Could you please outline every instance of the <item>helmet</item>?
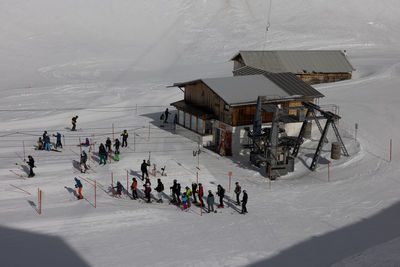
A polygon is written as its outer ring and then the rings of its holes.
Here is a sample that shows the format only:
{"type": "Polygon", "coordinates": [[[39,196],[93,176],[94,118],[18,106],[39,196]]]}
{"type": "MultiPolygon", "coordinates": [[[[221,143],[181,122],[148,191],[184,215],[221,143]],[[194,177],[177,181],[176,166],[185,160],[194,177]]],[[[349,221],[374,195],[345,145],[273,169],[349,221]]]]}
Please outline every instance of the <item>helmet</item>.
{"type": "Polygon", "coordinates": [[[86,153],[85,150],[82,150],[82,153],[86,153]]]}

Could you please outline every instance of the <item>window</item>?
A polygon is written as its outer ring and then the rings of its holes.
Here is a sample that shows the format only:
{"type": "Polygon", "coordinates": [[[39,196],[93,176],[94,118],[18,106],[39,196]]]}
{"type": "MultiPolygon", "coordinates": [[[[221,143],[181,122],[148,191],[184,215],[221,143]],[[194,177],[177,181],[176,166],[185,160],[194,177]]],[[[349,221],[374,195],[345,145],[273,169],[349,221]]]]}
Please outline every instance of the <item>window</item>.
{"type": "Polygon", "coordinates": [[[191,115],[191,129],[194,131],[196,131],[197,121],[197,117],[196,117],[193,115],[191,115]]]}
{"type": "Polygon", "coordinates": [[[190,128],[190,114],[189,113],[185,113],[185,125],[184,126],[188,128],[190,128]]]}
{"type": "Polygon", "coordinates": [[[183,125],[184,125],[184,112],[180,110],[179,111],[179,117],[178,115],[179,119],[178,124],[183,125]]]}
{"type": "Polygon", "coordinates": [[[198,133],[203,134],[204,134],[203,123],[204,121],[202,119],[198,118],[198,133]]]}

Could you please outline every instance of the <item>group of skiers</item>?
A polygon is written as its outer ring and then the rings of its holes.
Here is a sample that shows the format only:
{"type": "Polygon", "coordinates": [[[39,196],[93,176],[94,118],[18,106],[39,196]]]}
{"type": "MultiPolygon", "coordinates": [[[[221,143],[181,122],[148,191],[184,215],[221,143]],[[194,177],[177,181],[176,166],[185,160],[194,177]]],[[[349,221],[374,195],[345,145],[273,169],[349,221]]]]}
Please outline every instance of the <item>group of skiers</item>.
{"type": "MultiPolygon", "coordinates": [[[[50,151],[51,149],[51,144],[50,137],[47,132],[48,131],[44,131],[42,137],[39,137],[37,150],[43,150],[50,151]]],[[[59,147],[63,148],[61,140],[62,136],[58,131],[57,133],[52,135],[55,137],[56,137],[56,143],[54,144],[54,148],[57,149],[59,147]]]]}
{"type": "MultiPolygon", "coordinates": [[[[191,207],[192,203],[196,204],[202,208],[206,208],[203,201],[204,191],[202,183],[192,183],[191,188],[187,185],[182,193],[181,190],[181,186],[175,178],[172,185],[170,188],[172,200],[170,202],[171,204],[182,205],[184,211],[191,207]]],[[[247,213],[247,208],[246,208],[248,197],[246,190],[242,191],[238,181],[236,184],[235,191],[236,197],[236,205],[242,204],[242,209],[241,213],[243,214],[247,213]],[[243,191],[242,199],[240,202],[240,196],[243,191]]],[[[157,203],[163,203],[163,198],[164,186],[161,179],[157,179],[157,185],[154,189],[157,193],[157,203]]],[[[148,175],[143,185],[144,187],[143,191],[147,202],[151,203],[151,183],[148,175]]],[[[210,189],[206,198],[207,204],[207,213],[214,212],[214,195],[210,189]]],[[[224,208],[224,204],[223,200],[225,196],[225,189],[220,185],[218,185],[216,194],[219,198],[219,203],[218,208],[224,208]]],[[[132,178],[132,183],[130,187],[132,191],[132,198],[137,200],[138,196],[137,192],[138,184],[136,178],[132,178]]],[[[117,194],[121,195],[123,188],[121,183],[117,181],[117,194]]],[[[143,163],[147,164],[144,159],[143,163]]]]}
{"type": "Polygon", "coordinates": [[[125,129],[121,135],[122,137],[122,145],[118,138],[115,139],[114,144],[113,146],[110,138],[108,137],[105,143],[105,146],[102,142],[99,146],[99,164],[102,165],[100,164],[106,165],[106,160],[107,162],[108,155],[111,155],[112,149],[112,145],[115,149],[114,148],[115,161],[119,161],[120,157],[119,159],[120,149],[119,151],[120,146],[123,147],[127,147],[127,140],[129,135],[125,129]]]}

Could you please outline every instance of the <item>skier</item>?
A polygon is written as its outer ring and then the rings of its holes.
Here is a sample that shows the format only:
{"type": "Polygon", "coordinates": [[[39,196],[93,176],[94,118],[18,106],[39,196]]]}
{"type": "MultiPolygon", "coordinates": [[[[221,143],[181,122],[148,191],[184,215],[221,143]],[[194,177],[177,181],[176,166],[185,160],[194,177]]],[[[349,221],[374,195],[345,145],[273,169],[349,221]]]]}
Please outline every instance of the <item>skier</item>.
{"type": "Polygon", "coordinates": [[[169,114],[171,114],[168,109],[167,107],[164,113],[165,114],[164,118],[165,116],[164,123],[168,123],[168,118],[169,114]]]}
{"type": "Polygon", "coordinates": [[[127,147],[127,141],[128,135],[127,130],[123,130],[125,131],[121,134],[123,141],[122,139],[122,143],[121,147],[125,147],[123,146],[127,147]]]}
{"type": "Polygon", "coordinates": [[[115,154],[119,154],[119,152],[120,142],[118,138],[116,138],[115,141],[114,145],[115,149],[115,154]]]}
{"type": "Polygon", "coordinates": [[[151,198],[150,200],[151,194],[150,196],[151,190],[151,188],[149,184],[145,184],[144,187],[145,187],[144,194],[145,192],[145,196],[147,199],[147,203],[151,203],[151,198]]]}
{"type": "Polygon", "coordinates": [[[184,188],[186,189],[184,195],[188,196],[187,197],[187,204],[189,208],[191,207],[191,203],[190,198],[192,196],[192,192],[190,188],[187,186],[184,188]]]}
{"type": "Polygon", "coordinates": [[[108,137],[105,143],[106,151],[108,153],[110,153],[111,149],[111,145],[112,143],[109,137],[108,137]]]}
{"type": "Polygon", "coordinates": [[[107,155],[105,148],[103,144],[101,143],[99,147],[99,154],[100,160],[99,164],[101,165],[103,162],[105,166],[106,162],[106,153],[107,155]]]}
{"type": "Polygon", "coordinates": [[[77,114],[76,116],[72,118],[72,127],[71,131],[75,131],[76,129],[76,125],[78,117],[77,114]]]}
{"type": "Polygon", "coordinates": [[[30,178],[35,176],[35,173],[33,172],[33,168],[36,167],[35,164],[33,157],[30,155],[29,154],[28,159],[27,165],[28,164],[30,168],[30,172],[28,177],[30,177],[30,178]]]}
{"type": "Polygon", "coordinates": [[[174,123],[174,130],[176,130],[176,125],[178,122],[178,117],[176,113],[174,116],[173,125],[174,123]]]}
{"type": "Polygon", "coordinates": [[[81,146],[85,146],[89,147],[90,146],[90,142],[88,137],[87,139],[86,137],[85,142],[81,143],[81,146]]]}
{"type": "Polygon", "coordinates": [[[217,194],[219,197],[220,201],[219,201],[220,203],[218,207],[219,208],[224,208],[223,200],[225,192],[225,189],[220,185],[218,185],[217,188],[217,194]]]}
{"type": "Polygon", "coordinates": [[[241,193],[241,185],[240,187],[239,182],[234,183],[236,184],[235,190],[234,191],[236,195],[236,199],[237,201],[236,205],[240,205],[240,202],[239,197],[241,193]]]}
{"type": "Polygon", "coordinates": [[[38,144],[38,150],[43,150],[44,149],[43,144],[43,142],[42,137],[39,137],[38,144]]]}
{"type": "Polygon", "coordinates": [[[132,197],[133,199],[137,199],[138,198],[137,193],[137,182],[136,178],[133,178],[132,181],[133,181],[131,187],[132,193],[132,197]]]}
{"type": "Polygon", "coordinates": [[[164,190],[164,186],[161,181],[161,179],[156,180],[158,181],[157,187],[153,189],[158,192],[158,201],[156,202],[161,203],[163,202],[162,197],[162,193],[164,190]]]}
{"type": "Polygon", "coordinates": [[[47,131],[44,131],[43,136],[42,134],[43,140],[44,142],[44,138],[45,139],[47,135],[47,131]]]}
{"type": "Polygon", "coordinates": [[[242,212],[240,213],[244,214],[248,212],[247,211],[246,205],[248,200],[248,196],[246,190],[243,190],[242,205],[242,212]]]}
{"type": "Polygon", "coordinates": [[[181,204],[181,198],[180,200],[181,191],[181,187],[180,183],[177,183],[176,194],[177,203],[178,205],[181,204]]]}
{"type": "Polygon", "coordinates": [[[44,140],[43,139],[44,143],[44,149],[48,151],[50,151],[51,147],[50,149],[50,138],[46,133],[44,140]]]}
{"type": "Polygon", "coordinates": [[[187,211],[188,207],[187,203],[188,199],[189,198],[185,195],[187,194],[183,194],[182,196],[182,200],[183,210],[186,211],[187,211]]]}
{"type": "Polygon", "coordinates": [[[63,148],[61,141],[61,137],[62,137],[60,133],[58,131],[56,135],[53,134],[54,137],[56,137],[56,142],[55,149],[57,149],[59,147],[63,148]]]}
{"type": "Polygon", "coordinates": [[[193,182],[192,185],[193,199],[193,203],[197,203],[196,195],[197,189],[197,184],[193,182]]]}
{"type": "Polygon", "coordinates": [[[170,188],[170,189],[172,193],[172,196],[173,200],[172,198],[171,203],[176,203],[177,201],[176,197],[177,185],[177,180],[175,179],[173,180],[173,184],[170,188]]]}
{"type": "Polygon", "coordinates": [[[204,207],[203,199],[202,198],[204,193],[203,191],[203,187],[201,183],[199,183],[198,186],[198,195],[201,207],[204,207]]]}
{"type": "Polygon", "coordinates": [[[207,201],[208,207],[208,211],[206,212],[210,213],[211,211],[214,212],[214,195],[213,195],[211,190],[208,191],[207,201]]]}
{"type": "Polygon", "coordinates": [[[82,192],[82,186],[83,188],[81,181],[75,177],[74,180],[75,178],[76,185],[75,183],[75,188],[78,188],[78,192],[79,194],[78,199],[83,199],[82,192]]]}
{"type": "Polygon", "coordinates": [[[80,156],[80,163],[82,167],[81,170],[82,173],[85,173],[88,168],[86,164],[88,156],[87,155],[85,151],[86,150],[82,150],[82,154],[80,156]]]}
{"type": "Polygon", "coordinates": [[[165,119],[165,115],[163,112],[160,116],[160,127],[164,127],[165,119]]]}
{"type": "Polygon", "coordinates": [[[113,190],[115,187],[117,190],[117,195],[122,195],[123,186],[122,185],[118,180],[117,182],[117,184],[114,188],[113,186],[113,190]]]}
{"type": "Polygon", "coordinates": [[[150,166],[144,159],[142,164],[141,164],[142,180],[143,182],[144,178],[145,173],[147,178],[149,177],[147,169],[148,166],[150,166]]]}

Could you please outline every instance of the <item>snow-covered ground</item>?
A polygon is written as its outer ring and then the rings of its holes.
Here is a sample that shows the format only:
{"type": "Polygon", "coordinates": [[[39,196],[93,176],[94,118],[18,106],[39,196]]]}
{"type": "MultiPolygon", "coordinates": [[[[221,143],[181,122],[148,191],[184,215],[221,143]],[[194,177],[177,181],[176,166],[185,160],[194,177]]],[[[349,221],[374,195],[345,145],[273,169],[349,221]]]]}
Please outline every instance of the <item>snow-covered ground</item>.
{"type": "Polygon", "coordinates": [[[400,74],[399,23],[400,2],[394,0],[310,1],[290,0],[272,1],[271,26],[264,44],[269,0],[160,0],[132,1],[114,0],[26,1],[2,0],[0,6],[0,252],[3,266],[330,266],[398,266],[400,242],[400,168],[397,164],[400,153],[398,149],[400,124],[398,110],[400,74]],[[232,64],[227,60],[240,49],[340,49],[345,50],[356,69],[353,80],[316,86],[326,96],[320,103],[340,105],[340,128],[351,155],[331,164],[331,182],[327,181],[327,163],[330,145],[326,146],[319,168],[314,172],[308,171],[310,147],[315,146],[315,141],[306,143],[296,164],[296,172],[270,183],[242,158],[224,158],[204,149],[200,156],[200,171],[192,152],[198,145],[175,134],[170,128],[158,128],[159,114],[172,102],[184,98],[180,90],[165,87],[175,82],[199,78],[231,75],[232,64]],[[233,192],[228,193],[227,206],[216,214],[200,214],[200,209],[193,206],[189,212],[183,212],[175,206],[166,204],[147,204],[131,200],[125,196],[113,199],[109,191],[112,176],[126,186],[126,173],[132,178],[139,172],[141,160],[148,158],[150,150],[152,163],[167,167],[168,176],[162,178],[167,189],[175,178],[184,186],[196,181],[196,171],[205,189],[215,191],[218,183],[228,189],[228,172],[233,172],[233,182],[238,181],[249,194],[248,215],[239,215],[237,207],[229,202],[233,192]],[[92,171],[82,176],[74,166],[74,161],[79,161],[79,138],[94,137],[97,144],[112,135],[112,123],[117,137],[126,128],[129,133],[129,147],[121,149],[121,161],[101,166],[92,162],[92,171]],[[34,151],[35,142],[45,129],[52,134],[58,131],[65,135],[65,146],[62,152],[34,151]],[[93,207],[94,193],[90,184],[84,181],[85,200],[77,201],[74,195],[74,176],[98,180],[97,209],[93,207]],[[23,179],[9,171],[24,174],[23,168],[14,164],[23,162],[23,141],[27,152],[36,159],[35,178],[23,179]],[[42,216],[37,214],[37,187],[44,191],[42,216]],[[75,115],[79,115],[77,132],[69,132],[70,120],[75,115]],[[389,163],[389,144],[391,138],[393,142],[393,159],[389,163]],[[359,125],[357,140],[353,140],[355,122],[359,125]],[[30,195],[9,185],[29,191],[30,195]],[[137,133],[135,147],[132,141],[137,133]]]}

